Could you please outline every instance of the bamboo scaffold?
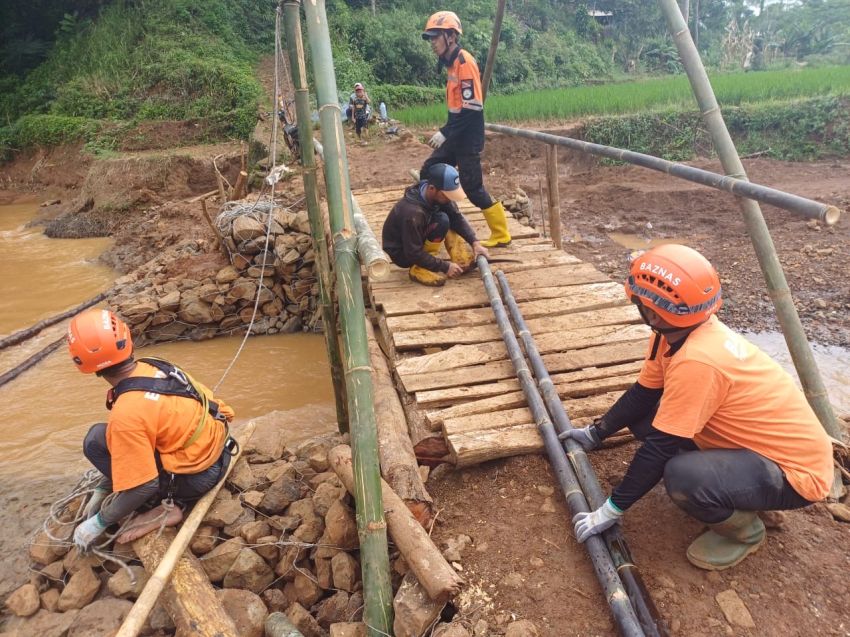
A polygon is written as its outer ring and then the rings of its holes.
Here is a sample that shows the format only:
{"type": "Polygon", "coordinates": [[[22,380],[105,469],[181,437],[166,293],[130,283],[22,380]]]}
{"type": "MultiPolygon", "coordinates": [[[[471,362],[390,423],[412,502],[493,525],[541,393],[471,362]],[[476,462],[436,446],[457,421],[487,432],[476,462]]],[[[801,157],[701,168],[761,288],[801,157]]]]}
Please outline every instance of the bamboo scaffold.
{"type": "MultiPolygon", "coordinates": [[[[591,510],[578,482],[574,469],[567,460],[543,401],[533,379],[509,320],[488,262],[484,256],[477,256],[477,263],[497,324],[545,447],[547,455],[563,492],[572,517],[581,512],[587,512],[591,510]]],[[[586,540],[585,546],[620,633],[627,637],[645,635],[639,623],[602,536],[594,535],[586,540]]]]}
{"type": "MultiPolygon", "coordinates": [[[[832,438],[841,441],[842,435],[810,345],[804,331],[770,233],[758,203],[754,199],[742,198],[740,204],[747,230],[752,242],[782,331],[806,397],[825,430],[832,438]]],[[[749,183],[746,172],[727,128],[706,71],[676,0],[659,1],[700,109],[703,120],[710,133],[725,173],[743,184],[749,183]]],[[[836,473],[833,496],[841,490],[840,476],[836,473]]]]}
{"type": "Polygon", "coordinates": [[[364,619],[370,637],[391,634],[392,620],[392,592],[390,580],[386,522],[383,513],[371,368],[365,324],[365,312],[346,156],[325,5],[324,0],[307,0],[304,4],[316,89],[325,159],[325,177],[334,251],[338,301],[343,329],[343,338],[354,471],[356,513],[360,543],[364,601],[364,619]]]}
{"type": "MultiPolygon", "coordinates": [[[[659,637],[670,634],[656,607],[637,567],[619,525],[615,525],[602,534],[642,628],[648,637],[659,637]]],[[[531,366],[540,393],[558,434],[574,428],[549,374],[532,334],[527,326],[504,273],[499,270],[496,274],[501,289],[502,297],[531,366]]],[[[564,445],[569,459],[590,507],[595,509],[602,505],[606,498],[587,455],[580,443],[567,439],[564,445]]]]}
{"type": "Polygon", "coordinates": [[[486,123],[485,128],[491,131],[564,147],[597,156],[629,163],[664,173],[741,197],[742,201],[753,200],[760,201],[786,210],[802,218],[818,220],[827,225],[834,225],[840,219],[841,211],[835,206],[819,202],[748,181],[737,173],[724,176],[691,166],[628,150],[593,143],[572,138],[496,124],[486,123]]]}
{"type": "Polygon", "coordinates": [[[341,432],[348,431],[348,415],[346,405],[345,384],[339,348],[337,321],[332,298],[332,274],[325,236],[323,217],[319,202],[317,183],[317,165],[313,145],[310,109],[306,67],[300,21],[300,2],[291,0],[283,3],[283,12],[286,43],[295,95],[296,119],[299,124],[298,131],[304,188],[314,248],[316,252],[320,303],[326,346],[334,391],[338,427],[341,432]]]}

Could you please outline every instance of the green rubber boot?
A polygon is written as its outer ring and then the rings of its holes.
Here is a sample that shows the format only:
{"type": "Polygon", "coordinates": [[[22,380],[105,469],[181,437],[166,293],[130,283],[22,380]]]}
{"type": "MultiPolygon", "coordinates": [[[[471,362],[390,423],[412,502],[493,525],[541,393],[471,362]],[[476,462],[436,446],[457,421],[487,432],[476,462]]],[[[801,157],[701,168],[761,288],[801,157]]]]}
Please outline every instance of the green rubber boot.
{"type": "Polygon", "coordinates": [[[710,530],[704,533],[691,543],[687,550],[687,559],[694,565],[702,569],[717,571],[726,569],[736,565],[760,547],[766,537],[765,526],[755,511],[735,511],[732,516],[723,522],[709,525],[710,530]]]}

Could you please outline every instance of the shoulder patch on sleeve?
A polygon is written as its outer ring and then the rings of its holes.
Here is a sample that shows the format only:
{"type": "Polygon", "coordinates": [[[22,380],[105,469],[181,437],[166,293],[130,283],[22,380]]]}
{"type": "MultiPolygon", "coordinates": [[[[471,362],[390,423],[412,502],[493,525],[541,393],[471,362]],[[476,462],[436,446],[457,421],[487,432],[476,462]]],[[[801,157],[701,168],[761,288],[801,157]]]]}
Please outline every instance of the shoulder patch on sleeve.
{"type": "Polygon", "coordinates": [[[475,92],[474,83],[472,79],[464,79],[460,81],[461,95],[464,100],[472,100],[475,96],[475,92]]]}

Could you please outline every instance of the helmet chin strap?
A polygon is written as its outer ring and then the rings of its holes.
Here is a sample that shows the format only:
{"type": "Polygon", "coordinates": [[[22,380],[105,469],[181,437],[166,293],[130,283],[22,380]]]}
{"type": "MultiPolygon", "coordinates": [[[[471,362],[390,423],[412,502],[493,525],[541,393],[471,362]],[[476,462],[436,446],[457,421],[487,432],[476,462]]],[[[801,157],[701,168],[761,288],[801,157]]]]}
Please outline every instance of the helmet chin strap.
{"type": "Polygon", "coordinates": [[[636,304],[639,313],[644,323],[656,334],[665,335],[681,331],[688,328],[677,327],[673,326],[669,327],[658,327],[652,325],[644,311],[644,307],[638,298],[636,304]]]}

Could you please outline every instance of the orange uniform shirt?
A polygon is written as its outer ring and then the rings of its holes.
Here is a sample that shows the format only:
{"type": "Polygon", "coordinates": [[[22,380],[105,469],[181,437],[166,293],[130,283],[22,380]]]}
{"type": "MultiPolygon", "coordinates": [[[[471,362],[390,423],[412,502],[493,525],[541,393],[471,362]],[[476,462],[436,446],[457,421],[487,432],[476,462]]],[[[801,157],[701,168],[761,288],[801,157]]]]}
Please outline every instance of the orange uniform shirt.
{"type": "Polygon", "coordinates": [[[447,70],[446,99],[449,113],[460,113],[461,109],[465,109],[483,111],[483,95],[479,69],[474,57],[468,52],[461,49],[447,70]]]}
{"type": "MultiPolygon", "coordinates": [[[[193,435],[199,422],[202,405],[194,399],[139,391],[128,391],[120,396],[110,413],[106,434],[106,440],[111,456],[113,491],[121,491],[133,488],[153,479],[158,475],[154,452],[158,450],[164,470],[178,474],[194,474],[209,468],[221,456],[226,428],[207,413],[205,425],[197,440],[184,449],[183,444],[193,435]]],[[[164,377],[158,369],[140,361],[131,376],[152,377],[164,377]]],[[[212,401],[213,395],[209,389],[196,382],[197,387],[212,401]]],[[[233,411],[217,399],[221,409],[233,411]]]]}
{"type": "Polygon", "coordinates": [[[773,461],[781,467],[792,487],[802,496],[811,501],[822,500],[827,494],[833,479],[833,466],[831,442],[809,405],[789,374],[767,355],[713,317],[692,332],[679,350],[672,356],[665,356],[670,347],[663,335],[655,360],[649,360],[653,336],[638,381],[643,387],[664,389],[653,427],[666,433],[692,439],[700,448],[749,449],[773,461]]]}

